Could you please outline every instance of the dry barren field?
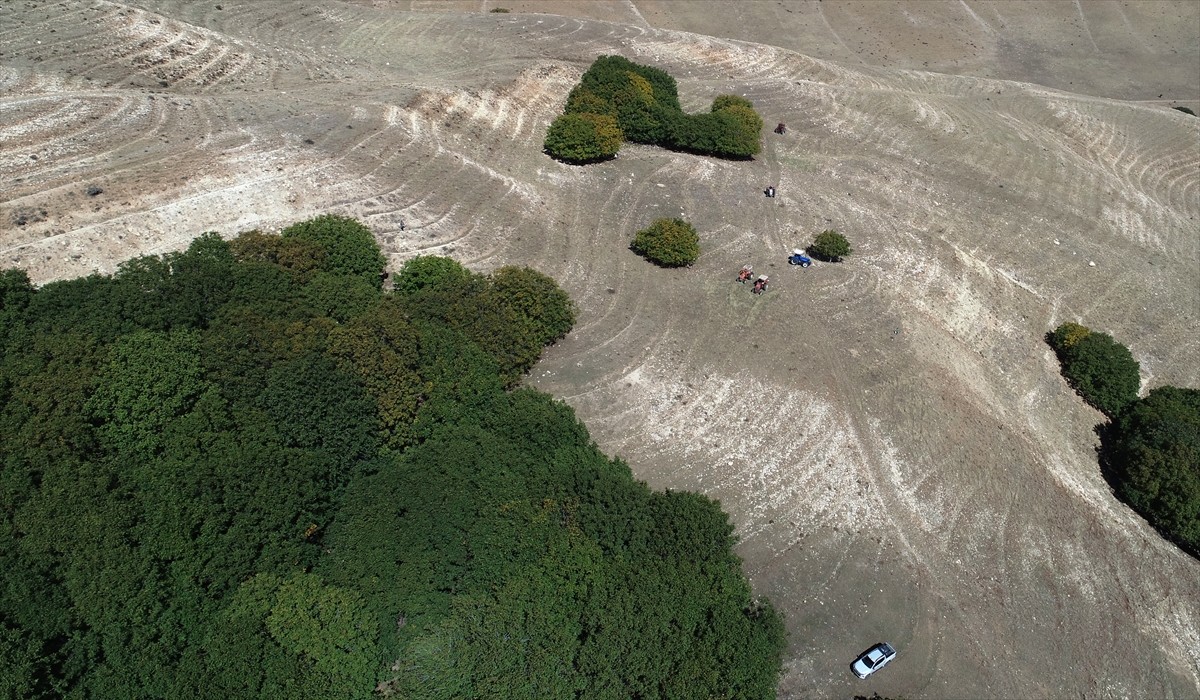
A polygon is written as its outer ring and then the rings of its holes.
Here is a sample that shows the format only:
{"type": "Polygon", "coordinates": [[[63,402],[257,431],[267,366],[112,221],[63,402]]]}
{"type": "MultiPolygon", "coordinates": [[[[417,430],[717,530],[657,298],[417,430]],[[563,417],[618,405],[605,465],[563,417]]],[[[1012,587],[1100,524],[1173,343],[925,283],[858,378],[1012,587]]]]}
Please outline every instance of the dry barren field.
{"type": "Polygon", "coordinates": [[[1067,388],[1042,335],[1067,319],[1109,332],[1142,363],[1144,386],[1200,386],[1200,120],[1169,108],[1185,104],[1200,113],[1200,2],[615,2],[445,2],[4,0],[0,7],[0,260],[42,282],[113,269],[130,256],[179,249],[204,230],[272,229],[325,211],[355,215],[374,229],[394,268],[416,254],[448,254],[476,269],[526,264],[556,277],[581,306],[577,329],[545,356],[529,383],[572,404],[599,444],[655,487],[698,490],[721,500],[736,525],[751,581],[785,614],[791,638],[779,695],[790,699],[875,693],[912,698],[1190,698],[1200,695],[1200,563],[1161,541],[1145,522],[1113,498],[1096,465],[1094,426],[1102,419],[1067,388]],[[598,54],[619,54],[674,74],[685,109],[699,111],[718,93],[745,94],[769,123],[787,122],[787,135],[766,134],[760,157],[736,163],[628,145],[614,161],[582,168],[559,164],[540,153],[543,134],[581,74],[598,54]],[[660,271],[626,250],[634,231],[660,216],[683,216],[700,229],[704,253],[688,270],[660,271]],[[847,262],[789,269],[785,254],[827,227],[844,232],[856,249],[847,262]],[[899,659],[868,682],[852,678],[847,667],[860,650],[881,639],[898,646],[899,659]],[[732,280],[744,262],[771,276],[772,290],[760,298],[732,280]]]}

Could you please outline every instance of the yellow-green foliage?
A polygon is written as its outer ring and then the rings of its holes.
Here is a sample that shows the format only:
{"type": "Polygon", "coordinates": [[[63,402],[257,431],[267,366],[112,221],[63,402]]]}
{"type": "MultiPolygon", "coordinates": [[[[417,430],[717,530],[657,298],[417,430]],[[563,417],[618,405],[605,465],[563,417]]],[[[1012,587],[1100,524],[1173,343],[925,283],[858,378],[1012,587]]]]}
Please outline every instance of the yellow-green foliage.
{"type": "Polygon", "coordinates": [[[616,118],[616,109],[615,105],[584,86],[579,85],[572,90],[568,97],[565,113],[581,113],[604,114],[616,118]]]}
{"type": "Polygon", "coordinates": [[[1090,329],[1077,323],[1071,322],[1067,322],[1062,324],[1052,332],[1049,339],[1050,343],[1055,350],[1059,352],[1063,352],[1069,350],[1093,332],[1090,329]]]}
{"type": "Polygon", "coordinates": [[[651,103],[654,99],[653,88],[648,80],[635,72],[630,71],[626,71],[626,75],[635,92],[647,101],[651,103]]]}

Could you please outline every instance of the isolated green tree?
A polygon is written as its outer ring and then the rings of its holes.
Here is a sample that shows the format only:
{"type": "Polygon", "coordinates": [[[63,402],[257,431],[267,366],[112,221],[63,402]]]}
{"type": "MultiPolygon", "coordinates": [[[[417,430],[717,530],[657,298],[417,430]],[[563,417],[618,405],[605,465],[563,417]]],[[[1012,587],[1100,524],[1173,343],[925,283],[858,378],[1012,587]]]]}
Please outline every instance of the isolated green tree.
{"type": "Polygon", "coordinates": [[[847,239],[841,234],[833,230],[826,230],[816,236],[813,242],[807,249],[810,255],[826,261],[836,262],[851,254],[852,249],[847,239]]]}
{"type": "Polygon", "coordinates": [[[634,252],[663,267],[681,267],[690,265],[696,260],[700,252],[699,237],[693,226],[684,220],[663,218],[655,221],[648,228],[638,231],[630,247],[634,252]]]}
{"type": "Polygon", "coordinates": [[[1061,352],[1062,374],[1085,401],[1111,418],[1116,417],[1129,404],[1137,399],[1140,386],[1140,366],[1127,348],[1105,333],[1091,332],[1061,352]]]}
{"type": "Polygon", "coordinates": [[[1200,390],[1166,386],[1154,389],[1143,399],[1134,402],[1119,416],[1105,436],[1104,458],[1115,477],[1117,493],[1162,533],[1195,556],[1200,557],[1200,390]]]}
{"type": "Polygon", "coordinates": [[[557,159],[574,164],[583,164],[605,160],[616,155],[623,140],[623,135],[615,117],[603,114],[573,112],[558,116],[550,126],[544,144],[545,151],[557,159]]]}

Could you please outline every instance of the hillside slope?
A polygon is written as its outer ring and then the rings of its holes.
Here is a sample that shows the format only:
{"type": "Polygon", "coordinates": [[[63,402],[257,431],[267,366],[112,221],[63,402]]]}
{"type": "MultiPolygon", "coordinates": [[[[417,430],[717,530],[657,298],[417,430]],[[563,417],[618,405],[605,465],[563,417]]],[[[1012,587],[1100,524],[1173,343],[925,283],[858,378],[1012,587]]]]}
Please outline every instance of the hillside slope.
{"type": "Polygon", "coordinates": [[[741,552],[756,585],[787,616],[792,642],[780,695],[1061,696],[1190,697],[1200,691],[1200,564],[1171,547],[1111,495],[1095,464],[1093,425],[1102,419],[1069,391],[1041,334],[1066,319],[1109,332],[1141,361],[1146,385],[1200,386],[1200,120],[1165,107],[1069,93],[1032,84],[821,60],[783,48],[650,27],[633,17],[616,22],[540,14],[492,14],[427,3],[245,2],[206,3],[69,1],[0,5],[0,248],[5,266],[23,266],[38,283],[113,267],[133,255],[181,248],[204,230],[271,229],[327,210],[357,217],[375,230],[394,267],[418,252],[449,254],[477,269],[527,264],[557,278],[581,305],[577,329],[538,366],[530,383],[570,402],[606,452],[622,456],[654,487],[693,488],[720,499],[742,534],[741,552]],[[607,52],[663,68],[677,78],[685,110],[701,110],[719,93],[745,94],[769,123],[787,122],[787,136],[764,135],[764,153],[752,162],[727,162],[627,145],[615,161],[579,169],[540,154],[545,128],[588,63],[607,52]],[[656,217],[682,215],[698,227],[704,252],[694,267],[668,273],[627,251],[633,232],[656,217]],[[856,251],[844,264],[788,269],[785,253],[827,227],[846,233],[856,251]],[[901,658],[875,680],[858,682],[846,670],[856,653],[882,638],[897,644],[901,658]],[[772,292],[757,298],[732,279],[747,261],[773,278],[772,292]]]}

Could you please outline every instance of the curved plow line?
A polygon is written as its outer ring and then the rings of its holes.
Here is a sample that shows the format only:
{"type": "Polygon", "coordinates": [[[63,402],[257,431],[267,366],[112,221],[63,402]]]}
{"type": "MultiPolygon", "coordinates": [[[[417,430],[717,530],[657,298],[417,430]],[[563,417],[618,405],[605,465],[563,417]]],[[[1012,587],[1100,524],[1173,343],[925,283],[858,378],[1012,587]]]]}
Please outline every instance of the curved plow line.
{"type": "MultiPolygon", "coordinates": [[[[110,133],[121,130],[110,126],[118,120],[137,120],[156,111],[145,101],[140,101],[126,96],[117,107],[102,114],[83,128],[69,134],[38,142],[38,148],[44,151],[51,151],[51,155],[60,155],[67,151],[61,148],[55,149],[51,147],[66,143],[72,138],[80,140],[86,135],[99,133],[101,129],[106,129],[110,133]]],[[[87,162],[95,160],[105,160],[113,149],[103,153],[89,156],[66,164],[54,163],[55,167],[74,165],[80,162],[87,162]]],[[[147,137],[142,135],[122,145],[144,141],[147,137]]],[[[76,149],[83,149],[88,144],[80,144],[76,149]]],[[[162,110],[156,110],[161,114],[162,110]]]]}
{"type": "Polygon", "coordinates": [[[250,63],[251,59],[247,56],[239,52],[234,52],[232,48],[226,45],[218,48],[216,56],[198,66],[189,69],[180,75],[171,77],[175,82],[190,81],[199,87],[210,88],[234,74],[250,63]],[[219,62],[227,62],[235,68],[232,74],[228,70],[218,75],[210,82],[200,77],[210,72],[219,62]]]}

